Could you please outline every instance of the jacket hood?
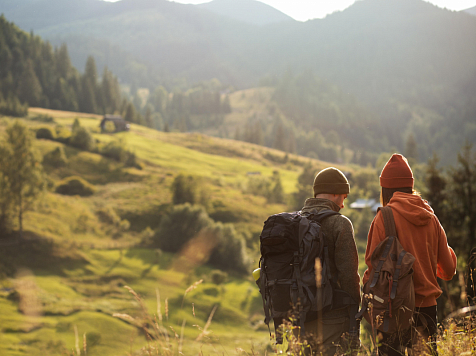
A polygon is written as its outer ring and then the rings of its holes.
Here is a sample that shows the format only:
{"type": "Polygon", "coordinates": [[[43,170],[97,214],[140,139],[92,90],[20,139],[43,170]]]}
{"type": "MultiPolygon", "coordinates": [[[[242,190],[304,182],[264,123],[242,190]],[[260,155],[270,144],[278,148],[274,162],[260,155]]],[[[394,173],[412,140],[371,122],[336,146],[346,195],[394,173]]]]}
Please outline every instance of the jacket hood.
{"type": "Polygon", "coordinates": [[[318,212],[325,209],[333,210],[334,211],[339,212],[340,210],[339,206],[333,202],[327,199],[317,198],[308,198],[305,202],[304,206],[302,210],[304,212],[309,212],[315,208],[318,212]]]}
{"type": "Polygon", "coordinates": [[[391,208],[403,217],[408,221],[414,225],[419,226],[427,225],[431,221],[434,214],[432,209],[425,200],[418,196],[406,193],[399,192],[395,192],[390,200],[388,204],[391,208]]]}

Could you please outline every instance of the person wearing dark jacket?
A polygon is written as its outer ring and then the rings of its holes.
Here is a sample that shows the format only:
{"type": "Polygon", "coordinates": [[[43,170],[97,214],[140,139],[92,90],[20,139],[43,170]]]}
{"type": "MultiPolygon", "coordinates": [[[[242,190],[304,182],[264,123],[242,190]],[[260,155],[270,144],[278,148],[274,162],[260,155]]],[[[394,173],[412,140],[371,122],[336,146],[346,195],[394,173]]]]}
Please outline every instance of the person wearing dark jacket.
{"type": "MultiPolygon", "coordinates": [[[[358,254],[354,237],[353,225],[347,217],[339,214],[331,216],[323,220],[321,227],[325,237],[325,242],[328,247],[330,266],[332,276],[336,276],[337,287],[347,293],[354,301],[357,306],[360,301],[360,277],[358,273],[358,254]]],[[[344,174],[336,168],[330,167],[321,171],[316,175],[313,186],[314,197],[306,200],[302,209],[303,213],[315,213],[325,210],[332,210],[338,212],[344,207],[344,201],[350,191],[350,186],[344,174]]],[[[304,327],[307,332],[319,337],[318,351],[325,355],[334,355],[339,345],[349,331],[349,306],[344,306],[324,313],[322,317],[305,323],[304,327]]],[[[359,333],[344,342],[340,346],[346,348],[350,347],[355,349],[360,346],[359,333]]]]}
{"type": "MultiPolygon", "coordinates": [[[[391,356],[405,354],[405,348],[410,347],[416,331],[425,339],[429,341],[430,352],[436,354],[437,313],[436,300],[442,293],[437,281],[437,277],[446,280],[451,280],[456,271],[456,256],[452,248],[448,246],[446,235],[444,230],[429,204],[424,200],[413,190],[414,180],[412,171],[405,157],[399,154],[393,154],[383,169],[380,178],[382,206],[388,206],[392,209],[398,238],[404,250],[415,256],[413,280],[415,292],[415,313],[413,317],[413,324],[410,330],[398,334],[390,334],[382,333],[381,346],[378,354],[391,356]]],[[[367,282],[372,274],[371,256],[374,250],[386,236],[382,213],[378,212],[371,224],[367,244],[365,259],[368,269],[364,272],[363,283],[367,282]]]]}

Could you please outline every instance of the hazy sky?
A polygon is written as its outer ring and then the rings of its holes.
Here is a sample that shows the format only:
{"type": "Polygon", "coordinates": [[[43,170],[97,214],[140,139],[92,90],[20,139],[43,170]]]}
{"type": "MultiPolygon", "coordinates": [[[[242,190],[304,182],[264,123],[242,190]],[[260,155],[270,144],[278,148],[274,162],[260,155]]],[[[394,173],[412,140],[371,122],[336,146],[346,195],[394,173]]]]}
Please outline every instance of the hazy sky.
{"type": "MultiPolygon", "coordinates": [[[[356,0],[258,0],[264,3],[268,4],[299,21],[304,21],[315,18],[322,18],[333,12],[343,10],[353,4],[356,0]]],[[[440,7],[458,11],[476,6],[476,0],[432,0],[427,1],[440,7]]],[[[175,0],[175,2],[190,4],[196,4],[208,2],[211,0],[175,0]]],[[[104,0],[107,1],[119,1],[117,0],[104,0]]]]}

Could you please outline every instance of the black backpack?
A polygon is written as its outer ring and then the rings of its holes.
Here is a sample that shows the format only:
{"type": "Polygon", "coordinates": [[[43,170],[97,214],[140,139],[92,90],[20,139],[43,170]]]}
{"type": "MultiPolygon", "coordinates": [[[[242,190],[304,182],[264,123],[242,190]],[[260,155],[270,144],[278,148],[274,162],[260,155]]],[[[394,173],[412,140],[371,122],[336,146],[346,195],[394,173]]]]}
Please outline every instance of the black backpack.
{"type": "Polygon", "coordinates": [[[278,328],[283,320],[289,320],[292,313],[294,325],[301,325],[301,333],[304,333],[304,322],[313,320],[317,318],[317,312],[324,312],[336,307],[335,303],[348,305],[352,303],[351,298],[344,291],[338,295],[346,294],[340,299],[336,294],[336,286],[331,275],[328,252],[321,226],[323,219],[340,213],[330,210],[325,210],[315,214],[308,214],[299,212],[287,213],[282,213],[270,216],[265,222],[260,238],[261,257],[260,262],[260,277],[257,282],[262,296],[265,315],[265,322],[268,326],[272,318],[274,322],[277,342],[281,342],[278,328]],[[317,257],[321,262],[321,286],[319,293],[316,284],[315,263],[317,257]]]}

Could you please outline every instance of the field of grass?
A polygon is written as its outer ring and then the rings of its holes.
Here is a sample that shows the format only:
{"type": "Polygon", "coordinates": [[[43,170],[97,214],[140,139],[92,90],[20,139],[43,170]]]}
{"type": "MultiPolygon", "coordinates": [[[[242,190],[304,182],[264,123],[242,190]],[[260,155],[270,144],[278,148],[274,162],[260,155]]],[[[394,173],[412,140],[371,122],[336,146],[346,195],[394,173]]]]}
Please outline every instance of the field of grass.
{"type": "MultiPolygon", "coordinates": [[[[66,166],[58,168],[44,166],[48,179],[48,188],[24,217],[24,236],[2,240],[0,269],[0,355],[60,355],[83,347],[83,336],[86,340],[88,355],[120,355],[133,354],[148,344],[143,329],[143,314],[139,304],[124,286],[129,286],[141,296],[149,313],[158,316],[156,291],[160,294],[161,312],[173,346],[187,354],[202,352],[206,354],[235,354],[237,348],[262,352],[270,345],[268,329],[263,327],[261,298],[251,276],[240,277],[231,273],[223,284],[214,284],[211,279],[212,267],[184,263],[184,257],[142,247],[139,243],[154,230],[171,204],[172,196],[170,185],[178,173],[192,174],[202,178],[209,200],[207,211],[215,220],[232,223],[249,238],[249,253],[256,262],[258,234],[267,215],[288,209],[287,204],[270,204],[263,196],[246,193],[246,185],[251,176],[270,178],[275,170],[279,171],[284,192],[288,197],[296,188],[297,177],[309,159],[242,142],[211,137],[202,134],[164,133],[133,124],[130,132],[115,134],[100,134],[99,129],[100,116],[32,108],[27,119],[19,119],[34,132],[41,127],[49,127],[53,132],[58,125],[69,131],[75,119],[90,130],[99,145],[121,138],[129,150],[135,153],[142,165],[142,169],[131,168],[93,152],[85,152],[55,141],[41,139],[33,141],[40,157],[60,146],[64,149],[68,162],[66,166]],[[95,193],[90,197],[66,196],[54,193],[54,187],[63,179],[70,176],[79,176],[95,186],[95,193]],[[129,220],[130,228],[124,232],[101,218],[100,212],[111,208],[120,220],[129,220]],[[206,337],[196,341],[213,308],[216,308],[206,337]],[[54,122],[45,122],[34,119],[39,114],[53,116],[54,122]],[[114,313],[132,315],[134,321],[113,317],[114,313]],[[202,283],[184,296],[185,290],[194,283],[203,279],[202,283]]],[[[4,117],[0,121],[0,134],[13,119],[4,117]]],[[[316,167],[325,167],[325,162],[313,161],[316,167]]]]}
{"type": "MultiPolygon", "coordinates": [[[[194,133],[166,133],[132,124],[131,131],[117,134],[100,134],[99,129],[100,116],[32,108],[27,119],[19,119],[34,132],[41,127],[70,131],[75,118],[91,131],[99,147],[113,140],[122,139],[128,149],[137,155],[142,169],[127,167],[98,153],[82,151],[59,142],[41,139],[33,141],[40,157],[58,147],[63,147],[68,163],[59,169],[45,165],[49,187],[24,216],[24,237],[14,236],[0,240],[0,355],[10,356],[43,355],[143,355],[153,351],[159,341],[145,337],[156,322],[164,326],[161,333],[169,338],[167,345],[160,345],[162,351],[169,347],[171,354],[232,355],[246,353],[264,354],[272,350],[268,329],[264,325],[261,298],[250,272],[257,265],[259,232],[268,215],[291,209],[288,204],[271,204],[265,197],[247,192],[248,181],[254,177],[269,178],[278,170],[287,202],[296,188],[297,179],[305,164],[311,162],[318,169],[326,167],[327,163],[293,155],[251,144],[194,133]],[[213,267],[188,261],[185,252],[173,254],[145,246],[142,241],[150,237],[172,205],[171,183],[180,172],[200,177],[208,198],[206,212],[216,221],[233,224],[235,229],[247,239],[247,251],[252,261],[249,275],[240,276],[230,271],[225,281],[213,283],[213,267]],[[59,195],[53,191],[59,182],[70,176],[80,176],[95,187],[94,194],[87,197],[59,195]],[[46,122],[35,119],[38,114],[53,116],[54,122],[46,122]],[[118,221],[114,223],[104,218],[105,212],[118,221]],[[202,336],[207,320],[212,320],[202,336]],[[139,296],[139,301],[128,288],[139,296]]],[[[256,110],[263,110],[265,92],[243,94],[256,99],[256,110]]],[[[0,121],[0,136],[13,118],[2,117],[0,121]]],[[[359,218],[358,212],[342,211],[356,222],[359,218]]],[[[242,93],[231,98],[238,111],[242,93]]],[[[365,250],[365,241],[358,241],[359,251],[365,250]]],[[[361,272],[366,267],[362,257],[360,266],[361,272]]],[[[337,167],[352,172],[354,167],[337,167]]]]}

